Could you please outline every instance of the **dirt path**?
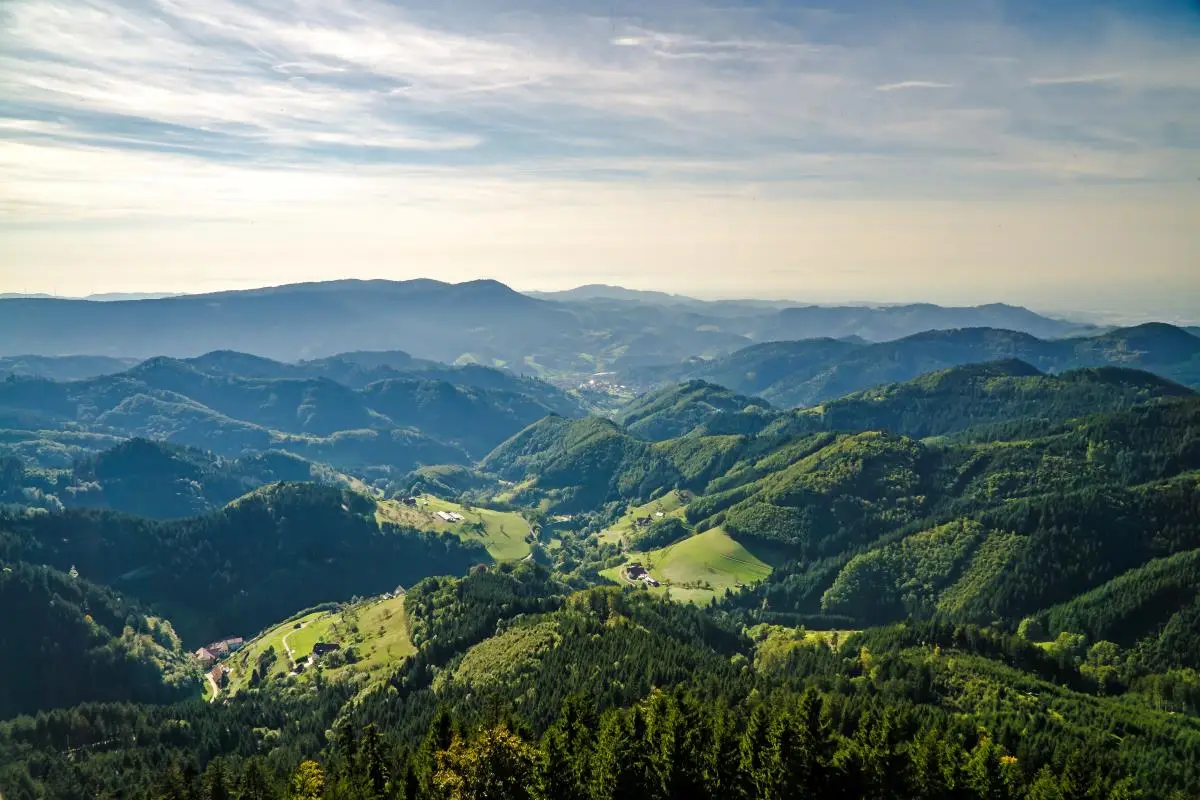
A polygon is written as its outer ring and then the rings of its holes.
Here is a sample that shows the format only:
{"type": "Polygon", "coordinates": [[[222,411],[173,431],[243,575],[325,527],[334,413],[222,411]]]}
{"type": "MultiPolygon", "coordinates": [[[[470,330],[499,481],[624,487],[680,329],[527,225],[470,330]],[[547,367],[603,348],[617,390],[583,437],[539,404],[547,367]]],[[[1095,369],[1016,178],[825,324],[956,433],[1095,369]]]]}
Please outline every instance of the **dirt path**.
{"type": "Polygon", "coordinates": [[[294,671],[296,667],[294,656],[294,652],[289,643],[290,636],[294,634],[297,631],[310,624],[306,621],[301,624],[299,628],[295,628],[284,635],[282,642],[292,670],[294,671]]]}
{"type": "Polygon", "coordinates": [[[212,677],[210,672],[205,672],[205,677],[212,691],[212,695],[209,702],[215,702],[220,694],[220,687],[212,677]]]}

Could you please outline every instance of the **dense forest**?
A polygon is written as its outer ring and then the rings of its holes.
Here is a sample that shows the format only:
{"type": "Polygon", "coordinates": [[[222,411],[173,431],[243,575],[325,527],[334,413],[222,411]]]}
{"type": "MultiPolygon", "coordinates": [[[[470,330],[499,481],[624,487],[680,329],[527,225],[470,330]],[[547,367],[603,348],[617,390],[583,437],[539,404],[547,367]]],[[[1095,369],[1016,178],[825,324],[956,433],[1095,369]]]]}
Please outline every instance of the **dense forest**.
{"type": "Polygon", "coordinates": [[[21,666],[0,683],[0,718],[91,700],[160,702],[179,699],[194,694],[196,673],[169,621],[149,617],[108,589],[45,567],[17,564],[0,570],[0,605],[7,621],[0,628],[0,646],[6,659],[21,666]]]}
{"type": "Polygon", "coordinates": [[[267,685],[225,704],[153,707],[94,705],[15,720],[0,727],[6,797],[34,797],[40,785],[54,797],[209,798],[625,797],[634,796],[783,798],[801,795],[860,797],[1188,797],[1200,778],[1200,723],[1160,693],[1107,699],[1090,691],[1085,667],[1016,638],[971,627],[905,626],[852,635],[833,643],[765,625],[745,632],[699,609],[613,589],[561,595],[543,569],[527,566],[414,586],[413,623],[424,632],[420,655],[349,705],[344,683],[295,693],[267,685]],[[539,632],[549,629],[557,639],[551,648],[539,644],[539,632]]]}

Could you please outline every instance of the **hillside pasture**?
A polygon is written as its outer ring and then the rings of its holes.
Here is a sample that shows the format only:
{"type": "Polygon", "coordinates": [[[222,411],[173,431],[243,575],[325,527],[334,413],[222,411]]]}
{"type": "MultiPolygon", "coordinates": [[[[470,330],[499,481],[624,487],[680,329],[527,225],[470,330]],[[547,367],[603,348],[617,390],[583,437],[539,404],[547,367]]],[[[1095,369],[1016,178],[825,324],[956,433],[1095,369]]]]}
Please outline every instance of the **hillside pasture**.
{"type": "Polygon", "coordinates": [[[389,523],[431,533],[455,535],[465,542],[477,542],[483,545],[495,561],[519,560],[529,555],[532,548],[528,538],[531,533],[530,525],[519,513],[466,506],[429,495],[422,495],[416,498],[416,505],[411,506],[396,500],[381,501],[377,504],[376,519],[381,524],[389,523]],[[437,516],[438,511],[461,514],[464,518],[462,522],[449,522],[437,516]]]}
{"type": "MultiPolygon", "coordinates": [[[[669,593],[673,599],[700,604],[705,604],[723,595],[726,590],[761,581],[771,574],[776,557],[757,548],[752,552],[720,528],[714,528],[660,549],[630,555],[627,563],[641,563],[662,586],[648,589],[654,592],[669,593]]],[[[622,566],[603,571],[602,575],[612,581],[627,585],[622,566]]]]}

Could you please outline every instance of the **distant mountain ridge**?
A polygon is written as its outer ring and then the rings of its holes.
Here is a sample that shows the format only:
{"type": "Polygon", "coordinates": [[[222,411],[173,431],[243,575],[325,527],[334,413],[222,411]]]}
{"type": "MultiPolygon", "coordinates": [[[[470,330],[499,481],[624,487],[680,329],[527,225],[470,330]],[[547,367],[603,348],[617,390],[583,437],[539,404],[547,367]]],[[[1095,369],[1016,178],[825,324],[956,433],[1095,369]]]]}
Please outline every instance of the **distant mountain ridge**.
{"type": "Polygon", "coordinates": [[[144,358],[159,355],[189,357],[216,350],[248,351],[283,360],[317,358],[352,349],[391,350],[406,344],[418,345],[422,356],[451,362],[490,339],[492,349],[520,349],[520,343],[572,328],[573,316],[554,305],[522,295],[493,280],[451,284],[432,280],[406,281],[338,281],[165,298],[108,302],[56,299],[12,299],[0,301],[0,341],[6,354],[32,353],[49,355],[86,352],[144,358]]]}
{"type": "Polygon", "coordinates": [[[757,344],[721,358],[630,370],[620,377],[636,387],[651,387],[668,382],[699,379],[715,383],[740,393],[760,396],[778,406],[808,406],[874,386],[910,379],[924,373],[955,366],[1006,359],[1018,359],[1046,372],[1098,366],[1124,366],[1147,370],[1185,385],[1200,386],[1200,339],[1181,328],[1161,323],[1149,323],[1089,337],[1047,340],[1017,331],[985,328],[927,331],[893,341],[868,344],[825,338],[757,344]]]}
{"type": "Polygon", "coordinates": [[[0,357],[0,379],[13,375],[31,377],[42,377],[61,381],[85,379],[125,371],[138,363],[138,359],[83,355],[73,356],[53,356],[21,355],[20,356],[0,357]]]}
{"type": "Polygon", "coordinates": [[[798,306],[780,301],[703,301],[676,295],[593,285],[562,293],[522,294],[492,279],[453,284],[427,279],[402,281],[345,280],[171,297],[104,302],[55,298],[0,298],[0,356],[30,354],[45,356],[86,353],[120,358],[193,357],[215,351],[242,351],[285,362],[320,359],[350,350],[404,351],[418,358],[451,363],[497,366],[567,382],[599,372],[678,361],[690,357],[719,357],[758,342],[819,336],[888,340],[931,329],[992,325],[1052,338],[1095,328],[1040,315],[1023,308],[998,304],[967,308],[948,308],[927,304],[896,306],[798,306]]]}
{"type": "Polygon", "coordinates": [[[227,457],[268,450],[281,450],[343,469],[398,470],[400,475],[422,464],[470,463],[525,426],[549,414],[583,415],[579,400],[544,382],[478,366],[454,367],[414,359],[404,353],[362,353],[298,364],[287,364],[241,353],[215,352],[188,361],[156,356],[118,374],[67,382],[15,377],[0,381],[0,429],[8,429],[7,440],[45,439],[44,431],[73,431],[160,440],[210,450],[227,457]]]}
{"type": "Polygon", "coordinates": [[[970,307],[946,307],[922,303],[916,304],[876,307],[836,307],[810,306],[781,309],[773,323],[760,334],[759,338],[768,340],[858,336],[871,341],[884,341],[906,337],[923,331],[979,327],[986,327],[1019,331],[1043,338],[1061,336],[1090,327],[1043,316],[1025,308],[999,303],[970,307]]]}

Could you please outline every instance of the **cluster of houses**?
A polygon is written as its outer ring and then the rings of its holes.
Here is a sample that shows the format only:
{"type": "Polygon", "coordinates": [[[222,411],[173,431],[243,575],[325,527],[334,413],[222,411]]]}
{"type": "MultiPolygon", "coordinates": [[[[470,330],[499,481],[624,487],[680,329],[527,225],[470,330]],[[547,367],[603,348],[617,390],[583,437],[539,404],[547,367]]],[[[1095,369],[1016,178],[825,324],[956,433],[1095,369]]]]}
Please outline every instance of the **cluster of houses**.
{"type": "Polygon", "coordinates": [[[435,515],[444,521],[456,523],[465,521],[465,517],[461,514],[454,512],[438,511],[435,515]]]}
{"type": "Polygon", "coordinates": [[[634,582],[639,581],[644,582],[647,586],[656,587],[660,586],[660,582],[654,578],[644,566],[639,563],[631,563],[625,569],[625,574],[627,579],[634,582]]]}
{"type": "Polygon", "coordinates": [[[203,664],[209,664],[226,657],[244,646],[244,641],[242,637],[233,637],[213,642],[198,649],[193,653],[193,657],[203,664]]]}

